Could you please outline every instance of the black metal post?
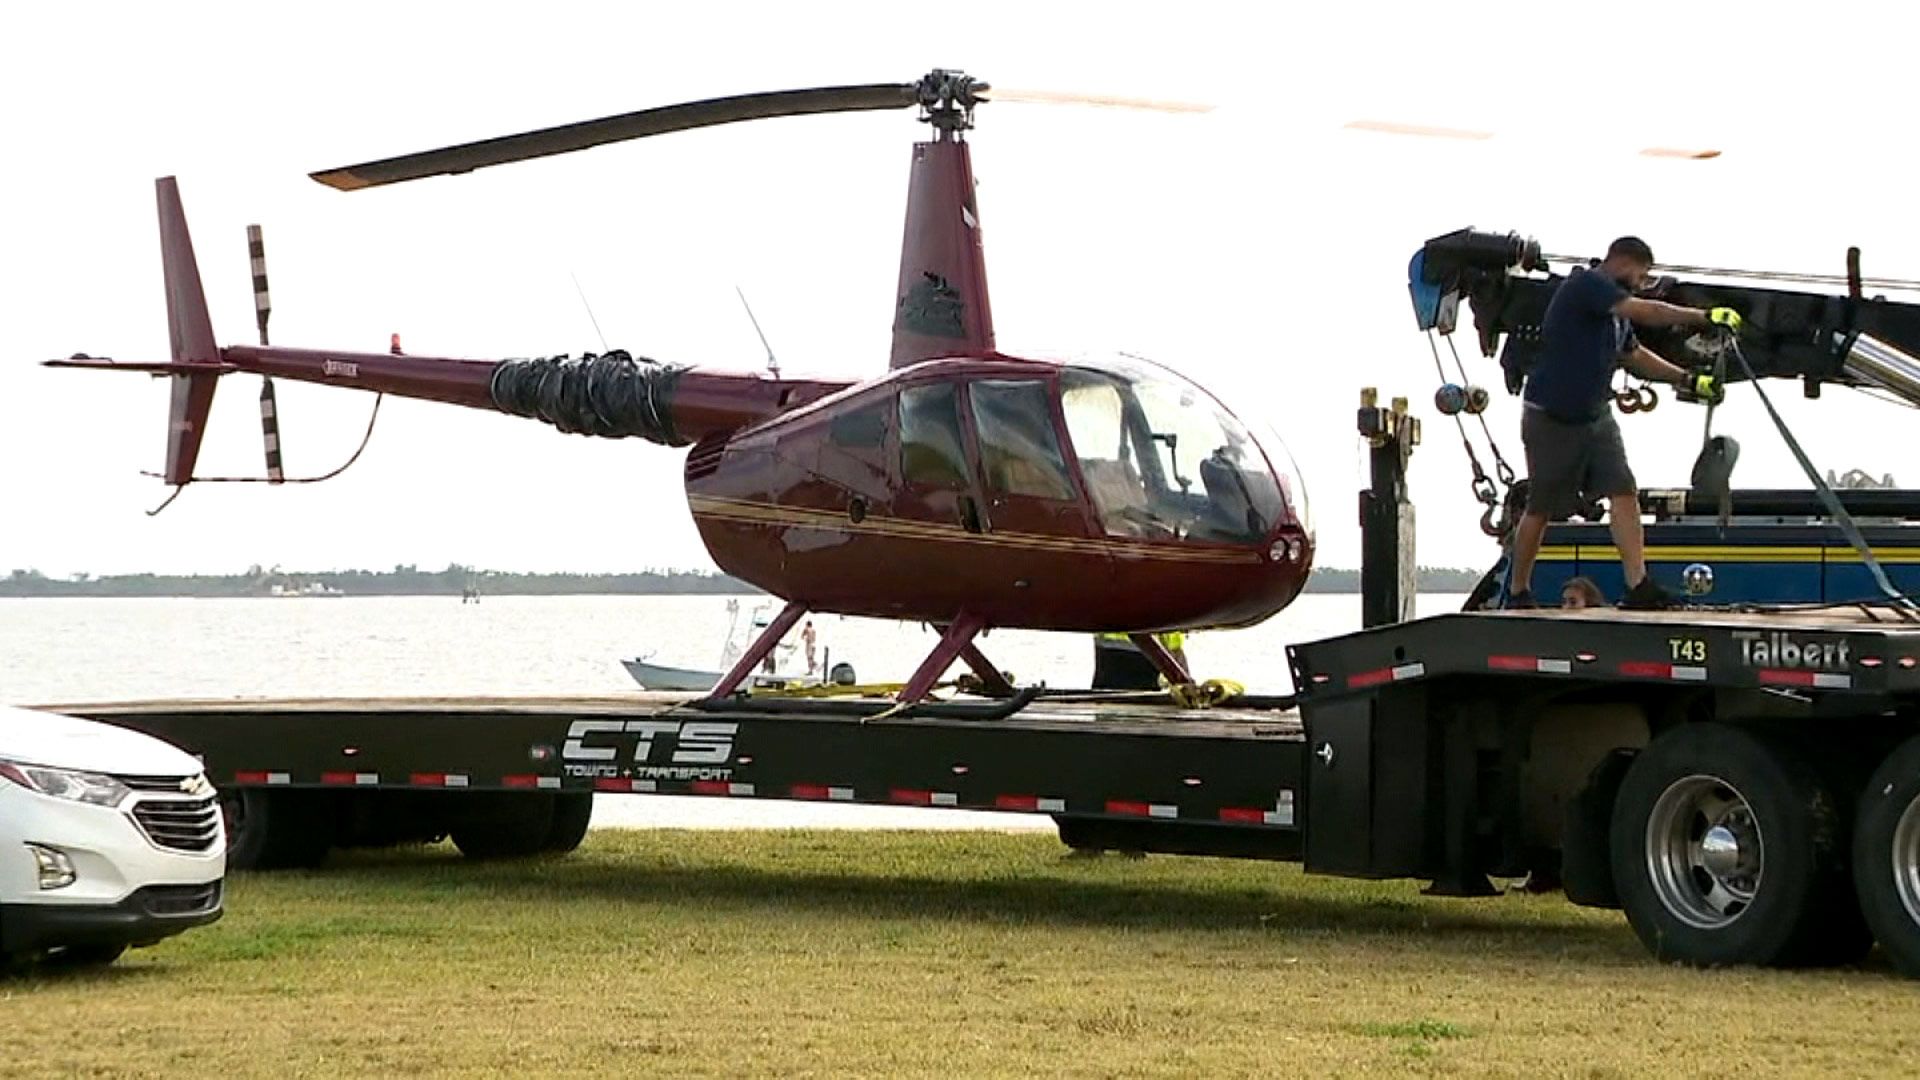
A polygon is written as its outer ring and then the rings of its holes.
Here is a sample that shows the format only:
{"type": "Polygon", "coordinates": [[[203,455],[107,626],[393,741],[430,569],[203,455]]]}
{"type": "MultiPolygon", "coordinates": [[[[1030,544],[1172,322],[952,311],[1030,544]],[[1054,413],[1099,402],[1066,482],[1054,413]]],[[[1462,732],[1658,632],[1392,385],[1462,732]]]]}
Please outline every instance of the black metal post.
{"type": "Polygon", "coordinates": [[[1389,408],[1380,408],[1376,389],[1363,389],[1357,424],[1369,447],[1371,489],[1360,492],[1362,618],[1364,628],[1413,619],[1417,582],[1413,507],[1407,487],[1406,472],[1412,449],[1420,441],[1420,420],[1408,415],[1406,398],[1394,398],[1389,408]]]}

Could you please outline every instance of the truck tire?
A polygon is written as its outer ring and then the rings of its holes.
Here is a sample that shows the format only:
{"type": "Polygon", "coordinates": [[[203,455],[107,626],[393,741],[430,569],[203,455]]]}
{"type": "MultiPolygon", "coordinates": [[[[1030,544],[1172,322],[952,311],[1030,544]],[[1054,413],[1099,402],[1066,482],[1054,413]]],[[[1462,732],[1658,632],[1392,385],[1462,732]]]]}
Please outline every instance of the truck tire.
{"type": "Polygon", "coordinates": [[[333,844],[333,823],[326,792],[293,789],[279,790],[246,787],[221,790],[220,798],[228,835],[227,866],[229,870],[259,870],[313,868],[323,863],[333,844]]]}
{"type": "Polygon", "coordinates": [[[542,793],[507,793],[485,792],[460,797],[470,800],[471,812],[455,819],[449,830],[450,838],[465,857],[478,860],[526,857],[544,852],[553,828],[555,796],[542,793]]]}
{"type": "Polygon", "coordinates": [[[1844,829],[1835,799],[1803,755],[1748,731],[1715,722],[1681,725],[1655,739],[1627,771],[1615,801],[1610,834],[1614,884],[1633,931],[1657,957],[1697,965],[1805,965],[1857,959],[1867,945],[1845,867],[1844,829]]]}
{"type": "Polygon", "coordinates": [[[567,793],[554,796],[550,827],[542,849],[548,853],[563,854],[576,850],[583,841],[590,823],[593,807],[592,793],[567,793]]]}
{"type": "Polygon", "coordinates": [[[1876,770],[1862,794],[1853,841],[1853,874],[1860,905],[1868,925],[1897,967],[1908,976],[1920,977],[1920,737],[1904,743],[1876,770]]]}

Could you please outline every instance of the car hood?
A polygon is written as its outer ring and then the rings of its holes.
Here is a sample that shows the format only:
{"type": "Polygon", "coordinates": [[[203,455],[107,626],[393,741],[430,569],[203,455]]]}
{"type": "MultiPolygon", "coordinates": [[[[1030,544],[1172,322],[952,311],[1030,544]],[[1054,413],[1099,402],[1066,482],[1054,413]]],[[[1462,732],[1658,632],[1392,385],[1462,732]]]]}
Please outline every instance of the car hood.
{"type": "Polygon", "coordinates": [[[0,758],[30,764],[89,772],[146,776],[191,776],[203,771],[199,760],[159,738],[103,722],[27,709],[0,706],[0,758]]]}

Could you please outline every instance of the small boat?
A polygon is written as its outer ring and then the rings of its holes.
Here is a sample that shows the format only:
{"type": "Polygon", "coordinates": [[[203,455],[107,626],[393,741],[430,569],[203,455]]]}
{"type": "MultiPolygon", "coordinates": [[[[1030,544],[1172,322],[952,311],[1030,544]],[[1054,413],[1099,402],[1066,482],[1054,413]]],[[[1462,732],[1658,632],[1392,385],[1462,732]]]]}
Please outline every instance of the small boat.
{"type": "MultiPolygon", "coordinates": [[[[655,691],[705,691],[711,689],[744,653],[747,643],[770,624],[770,602],[754,606],[743,632],[739,599],[728,599],[729,627],[716,670],[706,671],[652,662],[653,652],[621,662],[640,688],[655,691]]],[[[752,687],[818,686],[831,682],[851,686],[856,678],[851,664],[832,662],[830,649],[819,654],[816,663],[805,664],[804,673],[793,673],[793,668],[803,666],[794,654],[801,648],[801,642],[781,642],[751,679],[752,687]]],[[[812,646],[807,647],[807,659],[814,659],[812,646]]]]}
{"type": "Polygon", "coordinates": [[[622,660],[623,666],[641,688],[654,691],[706,691],[719,681],[720,673],[699,671],[683,668],[654,664],[642,658],[622,660]]]}

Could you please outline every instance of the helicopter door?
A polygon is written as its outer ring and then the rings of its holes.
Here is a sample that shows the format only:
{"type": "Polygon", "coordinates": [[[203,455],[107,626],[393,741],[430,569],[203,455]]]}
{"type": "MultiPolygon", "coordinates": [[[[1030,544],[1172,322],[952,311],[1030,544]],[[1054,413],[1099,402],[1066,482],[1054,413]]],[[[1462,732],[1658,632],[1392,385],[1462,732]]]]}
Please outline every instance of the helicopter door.
{"type": "Polygon", "coordinates": [[[1049,383],[1033,379],[1008,380],[984,379],[968,383],[969,408],[977,447],[981,485],[987,500],[986,527],[993,532],[1053,537],[1083,538],[1089,535],[1086,516],[1076,495],[1058,436],[1049,383]]]}
{"type": "Polygon", "coordinates": [[[894,517],[940,525],[959,525],[970,533],[983,533],[986,521],[970,479],[961,427],[957,389],[953,383],[932,383],[903,387],[899,397],[900,486],[894,498],[894,517]]]}

